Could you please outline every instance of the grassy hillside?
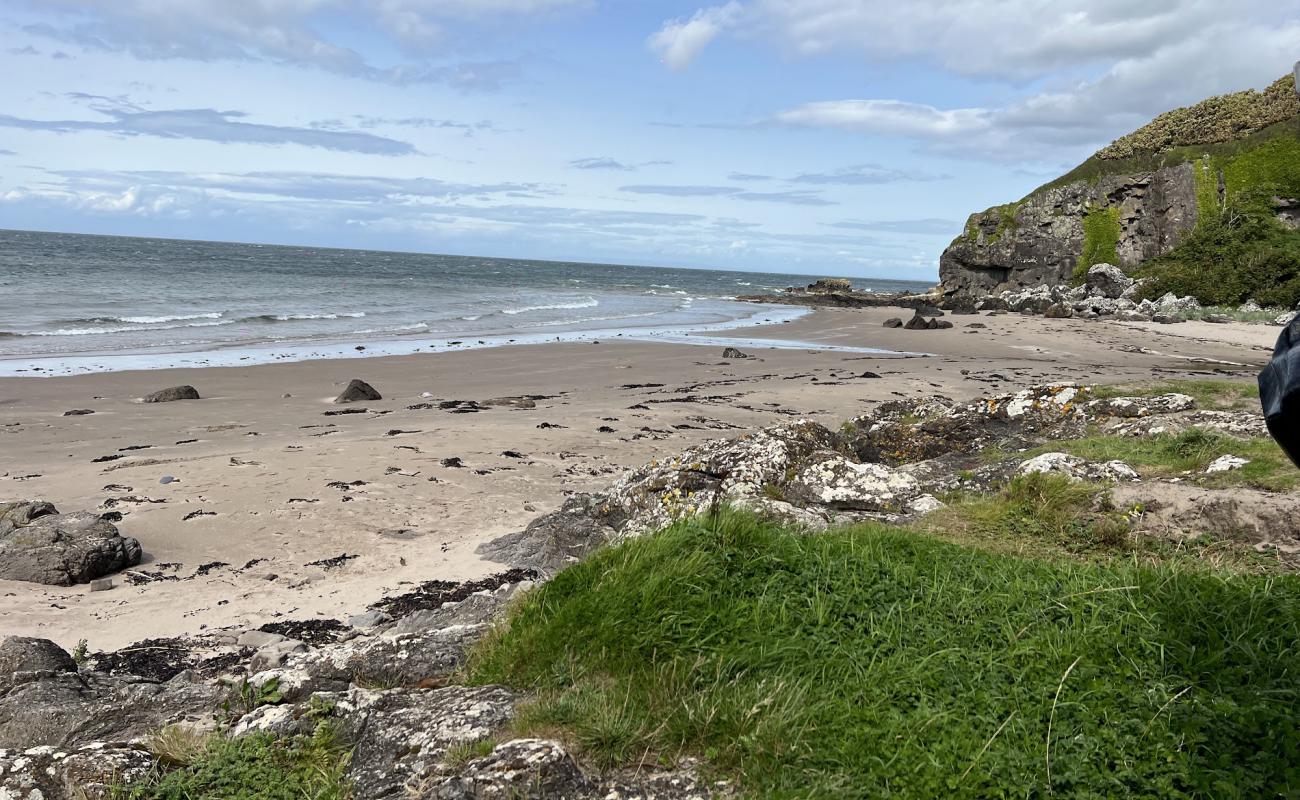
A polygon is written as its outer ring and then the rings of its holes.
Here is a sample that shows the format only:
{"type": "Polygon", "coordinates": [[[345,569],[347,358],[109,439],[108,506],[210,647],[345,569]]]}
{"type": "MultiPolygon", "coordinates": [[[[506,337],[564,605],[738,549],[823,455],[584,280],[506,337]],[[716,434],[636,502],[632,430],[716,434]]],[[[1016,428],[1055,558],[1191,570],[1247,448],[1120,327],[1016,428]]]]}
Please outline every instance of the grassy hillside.
{"type": "MultiPolygon", "coordinates": [[[[1291,797],[1300,791],[1300,719],[1293,713],[1300,696],[1300,578],[1221,574],[1174,563],[1151,567],[1123,559],[1029,558],[875,524],[810,536],[738,513],[680,522],[664,532],[599,552],[529,595],[505,626],[476,653],[470,672],[476,682],[502,682],[541,693],[515,732],[564,736],[591,764],[625,766],[694,753],[752,797],[1291,797]]],[[[1064,480],[1032,475],[1008,489],[1036,510],[998,522],[1028,536],[1088,537],[1091,527],[1071,527],[1069,511],[1091,505],[1090,493],[1064,480]]]]}
{"type": "MultiPolygon", "coordinates": [[[[1267,305],[1290,307],[1300,301],[1300,232],[1279,223],[1273,198],[1300,198],[1300,102],[1295,93],[1294,77],[1288,74],[1261,93],[1253,90],[1216,97],[1160,116],[1146,126],[1114,142],[1074,169],[1031,194],[1080,181],[1094,182],[1105,175],[1138,173],[1186,163],[1194,165],[1198,212],[1198,227],[1172,252],[1141,265],[1137,272],[1152,279],[1147,293],[1153,297],[1168,291],[1195,296],[1207,304],[1236,305],[1252,297],[1267,305]]],[[[1085,224],[1085,245],[1079,261],[1082,268],[1113,255],[1113,231],[1104,225],[1106,209],[1095,209],[1085,224]]]]}

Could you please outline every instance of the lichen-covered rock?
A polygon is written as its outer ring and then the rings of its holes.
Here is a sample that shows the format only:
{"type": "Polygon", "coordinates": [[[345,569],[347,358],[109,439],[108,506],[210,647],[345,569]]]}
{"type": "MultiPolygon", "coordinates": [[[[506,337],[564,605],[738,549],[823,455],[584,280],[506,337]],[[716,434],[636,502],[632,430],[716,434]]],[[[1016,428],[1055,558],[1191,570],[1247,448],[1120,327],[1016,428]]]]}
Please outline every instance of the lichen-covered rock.
{"type": "Polygon", "coordinates": [[[1205,473],[1210,474],[1232,471],[1240,469],[1251,462],[1250,460],[1229,454],[1225,454],[1211,462],[1206,468],[1205,473]]]}
{"type": "Polygon", "coordinates": [[[1063,303],[1055,303],[1046,309],[1044,316],[1051,319],[1061,319],[1073,317],[1073,311],[1071,307],[1063,303]]]}
{"type": "Polygon", "coordinates": [[[1179,393],[1168,393],[1150,397],[1118,397],[1095,400],[1088,403],[1086,408],[1089,414],[1100,417],[1110,417],[1131,418],[1161,415],[1190,411],[1195,408],[1195,400],[1190,396],[1179,393]]]}
{"type": "Polygon", "coordinates": [[[472,761],[450,774],[431,781],[417,796],[423,800],[573,800],[598,797],[597,786],[584,776],[565,748],[559,742],[537,739],[516,739],[496,746],[490,755],[472,761]]]}
{"type": "Polygon", "coordinates": [[[287,682],[281,691],[313,692],[324,682],[333,682],[413,686],[429,681],[444,678],[460,666],[467,650],[487,632],[487,624],[469,624],[405,633],[389,633],[354,638],[347,642],[285,656],[281,672],[269,671],[287,682]],[[304,673],[308,678],[300,678],[297,673],[304,673]]]}
{"type": "Polygon", "coordinates": [[[58,514],[50,503],[25,503],[0,504],[0,578],[63,586],[84,583],[138,564],[142,555],[140,544],[135,538],[122,537],[114,525],[89,512],[58,514]]]}
{"type": "Polygon", "coordinates": [[[122,746],[92,743],[71,751],[50,746],[41,746],[18,750],[0,749],[0,800],[109,800],[115,796],[114,787],[127,787],[146,778],[154,768],[154,758],[143,750],[122,746]]]}
{"type": "Polygon", "coordinates": [[[512,718],[518,697],[509,690],[499,686],[471,687],[453,686],[441,689],[373,691],[354,689],[335,699],[333,713],[340,722],[343,734],[355,743],[349,770],[358,797],[372,798],[403,795],[410,787],[418,787],[439,763],[449,747],[479,741],[490,737],[512,718]]]}
{"type": "Polygon", "coordinates": [[[834,509],[882,512],[901,512],[907,504],[922,492],[916,479],[905,473],[885,465],[873,463],[855,463],[837,454],[806,466],[798,472],[791,483],[790,492],[811,502],[834,509]]]}
{"type": "Polygon", "coordinates": [[[1135,481],[1140,478],[1134,469],[1122,461],[1115,460],[1102,463],[1089,462],[1077,456],[1059,452],[1048,452],[1022,462],[1017,470],[1018,474],[1024,475],[1040,473],[1062,475],[1074,480],[1135,481]]]}
{"type": "Polygon", "coordinates": [[[169,724],[184,723],[201,727],[213,724],[213,714],[230,695],[226,687],[196,679],[188,672],[162,683],[125,676],[111,676],[100,673],[52,672],[19,672],[7,690],[0,692],[0,747],[21,749],[39,745],[73,747],[97,741],[137,741],[169,724]]]}
{"type": "Polygon", "coordinates": [[[9,636],[0,642],[0,695],[17,684],[30,679],[26,673],[75,673],[78,667],[72,656],[52,641],[32,637],[9,636]]]}

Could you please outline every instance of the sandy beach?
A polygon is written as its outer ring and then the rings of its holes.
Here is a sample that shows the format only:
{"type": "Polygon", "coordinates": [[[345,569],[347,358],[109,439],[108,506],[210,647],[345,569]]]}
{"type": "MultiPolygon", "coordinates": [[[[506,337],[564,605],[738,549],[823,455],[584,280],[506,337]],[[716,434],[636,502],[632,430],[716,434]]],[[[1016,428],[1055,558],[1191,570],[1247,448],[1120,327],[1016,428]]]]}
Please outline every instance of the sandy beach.
{"type": "Polygon", "coordinates": [[[901,309],[819,310],[795,322],[729,332],[752,358],[723,361],[721,346],[608,340],[337,361],[312,361],[243,367],[122,372],[46,378],[0,378],[0,500],[47,499],[63,510],[120,511],[122,533],[139,539],[147,555],[136,571],[153,579],[134,585],[118,575],[110,592],[0,581],[0,631],[44,637],[71,648],[84,638],[93,649],[111,649],[151,637],[193,634],[212,628],[316,617],[347,618],[381,596],[422,581],[472,579],[501,569],[474,554],[478,543],[521,527],[562,503],[566,494],[604,487],[626,469],[708,438],[726,437],[794,416],[834,425],[888,399],[941,394],[960,399],[1045,382],[1109,382],[1213,376],[1251,380],[1267,358],[1279,329],[1263,325],[1190,323],[1161,325],[1003,315],[955,315],[951,330],[911,331],[883,328],[883,319],[907,315],[901,309]],[[339,406],[330,401],[352,377],[368,381],[385,396],[381,401],[339,406]],[[181,384],[195,385],[203,400],[145,405],[137,400],[150,391],[181,384]],[[909,357],[819,348],[862,347],[927,354],[909,357]],[[774,349],[758,346],[763,340],[798,340],[809,347],[774,349]],[[532,401],[489,405],[492,399],[521,397],[532,401]],[[93,415],[61,416],[72,409],[92,409],[93,415]]]}

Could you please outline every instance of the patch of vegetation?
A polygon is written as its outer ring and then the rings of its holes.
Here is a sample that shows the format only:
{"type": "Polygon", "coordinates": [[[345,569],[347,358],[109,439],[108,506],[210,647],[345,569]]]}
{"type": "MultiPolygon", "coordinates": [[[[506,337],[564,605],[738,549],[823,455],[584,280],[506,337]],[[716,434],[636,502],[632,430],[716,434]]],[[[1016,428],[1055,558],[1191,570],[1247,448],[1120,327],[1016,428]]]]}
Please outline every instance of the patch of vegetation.
{"type": "Polygon", "coordinates": [[[1203,428],[1190,428],[1178,434],[1137,437],[1094,435],[1083,438],[1050,442],[1025,454],[1027,458],[1045,452],[1065,452],[1093,461],[1121,460],[1133,467],[1144,477],[1168,477],[1191,473],[1197,483],[1209,486],[1245,486],[1270,491],[1286,491],[1300,484],[1300,473],[1274,441],[1268,437],[1238,438],[1203,428]],[[1212,461],[1224,455],[1234,455],[1250,461],[1240,469],[1209,475],[1203,473],[1212,461]]]}
{"type": "MultiPolygon", "coordinates": [[[[1075,555],[1096,553],[1111,554],[1129,549],[1128,524],[1123,514],[1114,509],[1103,485],[1070,480],[1064,476],[1048,474],[1031,474],[1014,478],[997,493],[960,493],[948,498],[945,507],[926,516],[915,525],[917,529],[950,541],[981,546],[999,551],[1043,556],[1064,553],[1075,555]]],[[[1030,453],[1016,456],[1028,458],[1030,453]]]]}
{"type": "Polygon", "coordinates": [[[808,537],[751,516],[725,512],[679,522],[662,532],[603,550],[528,595],[504,626],[473,654],[469,672],[477,683],[501,682],[540,693],[527,722],[548,735],[559,731],[586,758],[610,765],[696,753],[753,797],[1283,796],[1300,787],[1300,722],[1293,710],[1300,697],[1300,578],[1260,578],[1114,563],[1027,559],[946,543],[929,536],[868,524],[808,537]]]}
{"type": "Polygon", "coordinates": [[[490,738],[469,742],[461,742],[451,745],[442,758],[443,766],[449,769],[459,769],[471,761],[488,756],[492,753],[496,745],[496,740],[490,738]]]}
{"type": "Polygon", "coordinates": [[[153,779],[129,788],[116,788],[111,796],[116,800],[349,800],[352,791],[344,774],[351,754],[330,722],[320,722],[310,736],[276,738],[266,734],[256,734],[239,738],[212,736],[188,764],[169,771],[161,770],[153,779]]]}
{"type": "Polygon", "coordinates": [[[1074,278],[1080,283],[1086,276],[1089,268],[1100,263],[1118,264],[1118,248],[1121,232],[1118,206],[1091,208],[1083,218],[1084,241],[1082,253],[1075,268],[1074,278]]]}
{"type": "Polygon", "coordinates": [[[1142,153],[1161,153],[1179,147],[1211,144],[1238,139],[1300,114],[1300,102],[1296,98],[1294,76],[1288,74],[1261,92],[1250,90],[1213,97],[1191,106],[1164,113],[1142,128],[1120,138],[1096,154],[1103,160],[1123,159],[1142,153]]]}
{"type": "Polygon", "coordinates": [[[1014,202],[995,207],[989,210],[999,213],[999,223],[994,232],[990,234],[988,240],[990,244],[998,241],[1008,232],[1015,232],[1018,228],[1019,224],[1017,216],[1023,202],[1014,202]]]}

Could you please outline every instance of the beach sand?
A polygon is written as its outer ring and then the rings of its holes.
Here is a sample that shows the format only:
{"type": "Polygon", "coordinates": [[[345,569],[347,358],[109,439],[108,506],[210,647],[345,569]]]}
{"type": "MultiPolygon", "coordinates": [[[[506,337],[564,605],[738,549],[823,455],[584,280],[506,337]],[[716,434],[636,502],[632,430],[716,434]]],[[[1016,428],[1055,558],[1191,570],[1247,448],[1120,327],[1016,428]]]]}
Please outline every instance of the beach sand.
{"type": "Polygon", "coordinates": [[[603,339],[599,343],[535,345],[425,355],[219,368],[122,372],[51,378],[0,378],[0,500],[47,499],[63,510],[121,511],[121,532],[140,539],[147,556],[138,570],[170,578],[101,592],[0,580],[0,633],[46,637],[70,648],[84,638],[93,649],[113,649],[140,640],[286,619],[347,618],[377,599],[424,581],[474,579],[502,569],[474,555],[478,543],[521,527],[563,503],[566,493],[602,489],[624,470],[699,442],[802,416],[833,426],[887,399],[941,394],[960,399],[1047,382],[1228,377],[1251,380],[1267,359],[1279,329],[1261,325],[1187,323],[1170,326],[999,315],[951,316],[954,330],[912,331],[882,328],[884,318],[911,315],[902,309],[820,310],[792,323],[728,332],[732,336],[929,353],[923,358],[824,350],[745,347],[751,359],[723,361],[719,344],[690,345],[603,339]],[[533,408],[494,406],[473,414],[438,408],[441,401],[478,401],[521,395],[539,396],[533,408]],[[385,398],[342,407],[329,402],[352,377],[369,381],[385,398]],[[195,385],[203,400],[145,405],[136,400],[150,391],[180,384],[195,385]],[[367,413],[327,416],[328,412],[361,407],[367,413]],[[70,409],[94,409],[93,415],[62,417],[70,409]],[[312,564],[346,555],[341,564],[312,564]]]}

